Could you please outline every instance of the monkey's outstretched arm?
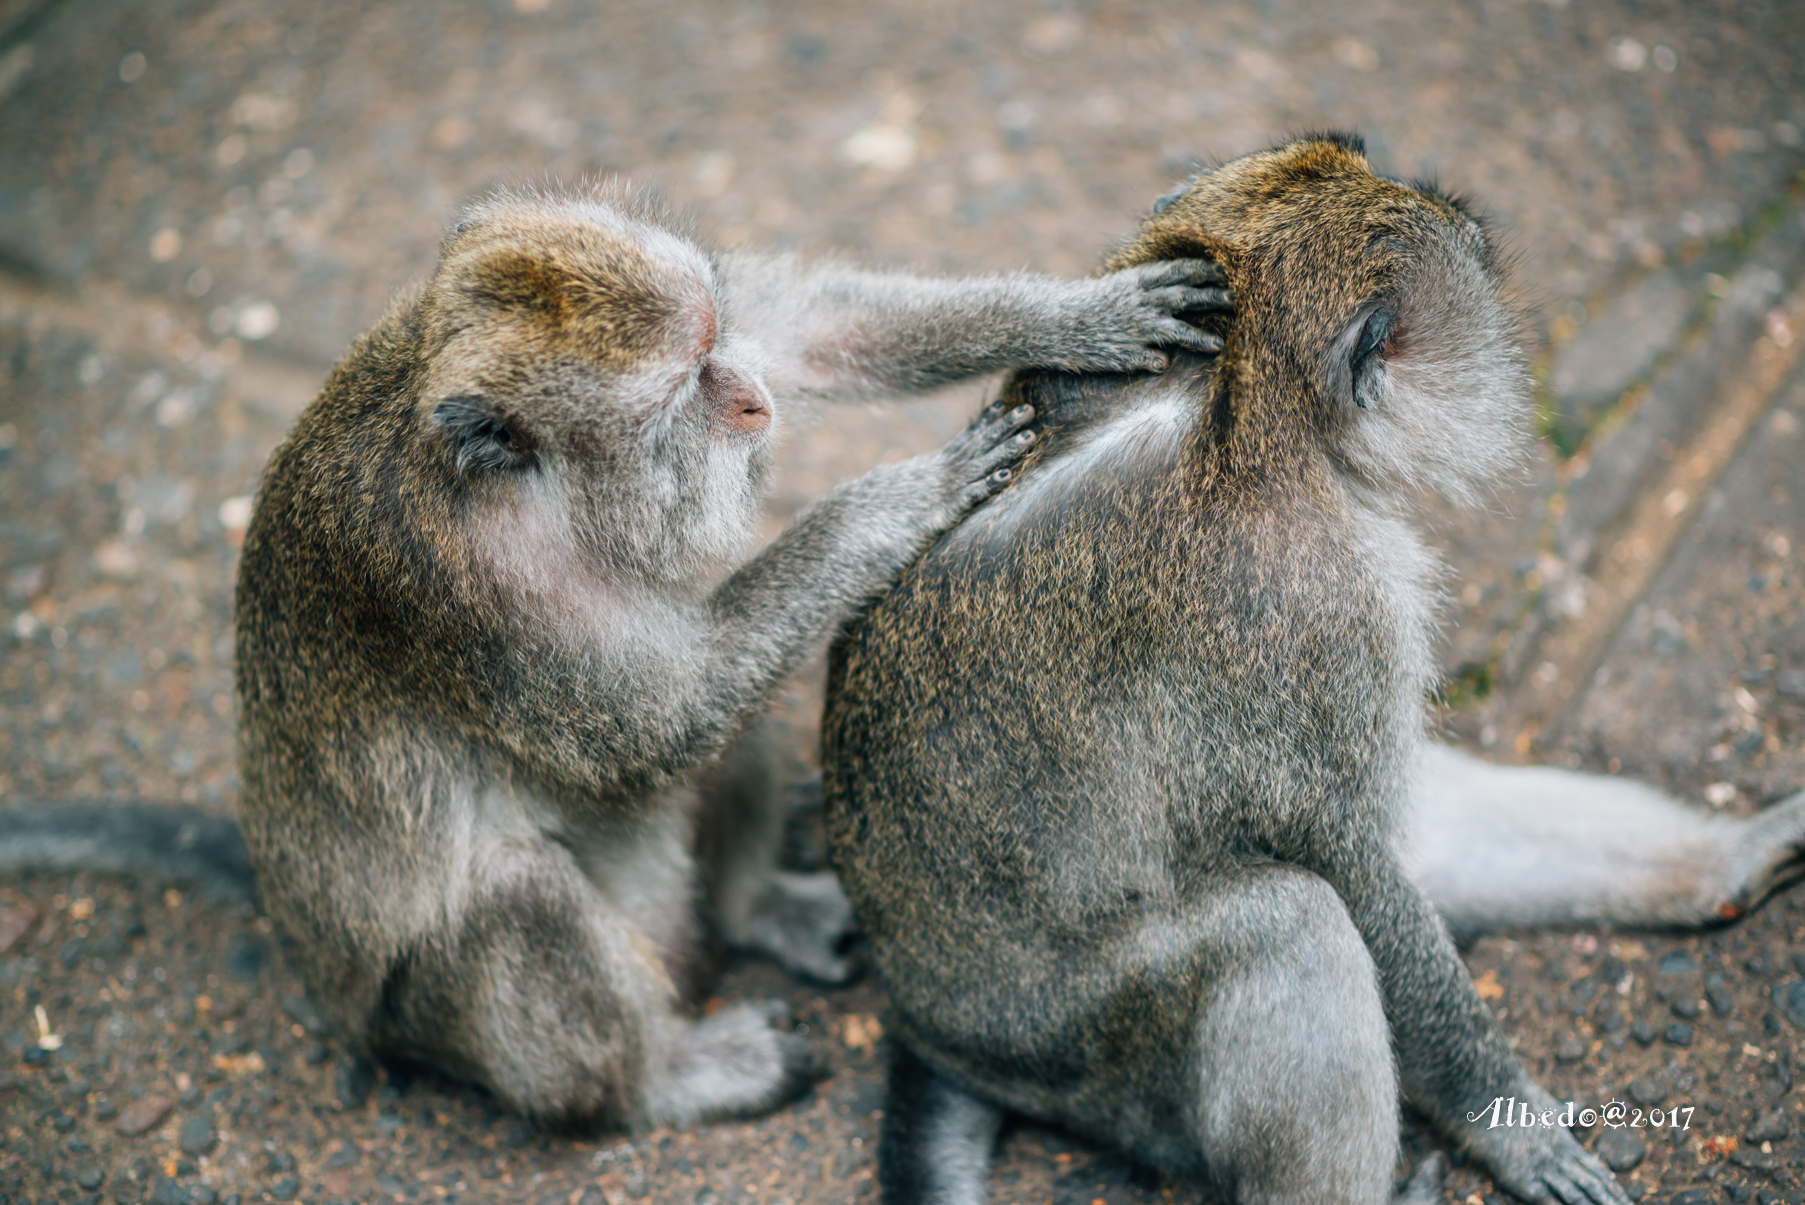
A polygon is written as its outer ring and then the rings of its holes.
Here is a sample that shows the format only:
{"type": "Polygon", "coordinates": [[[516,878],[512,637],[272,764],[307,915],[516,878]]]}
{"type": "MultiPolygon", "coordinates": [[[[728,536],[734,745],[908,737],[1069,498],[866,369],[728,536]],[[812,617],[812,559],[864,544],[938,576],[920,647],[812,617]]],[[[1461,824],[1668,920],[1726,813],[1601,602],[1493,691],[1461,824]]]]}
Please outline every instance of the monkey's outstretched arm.
{"type": "Polygon", "coordinates": [[[1104,372],[1158,371],[1169,362],[1161,347],[1213,354],[1222,342],[1180,318],[1178,314],[1228,310],[1233,303],[1219,266],[1204,260],[1176,260],[1144,265],[1092,279],[1068,280],[1030,274],[940,278],[857,270],[833,263],[803,267],[795,258],[738,253],[721,257],[716,268],[732,324],[760,341],[770,358],[766,380],[776,394],[847,400],[926,391],[975,375],[1015,367],[1104,372]]]}
{"type": "Polygon", "coordinates": [[[1628,1200],[1609,1172],[1560,1125],[1492,1126],[1492,1102],[1513,1097],[1539,1115],[1557,1104],[1523,1069],[1479,996],[1428,899],[1391,856],[1376,854],[1350,863],[1350,874],[1336,883],[1376,963],[1405,1096],[1430,1115],[1449,1136],[1489,1167],[1499,1184],[1527,1201],[1582,1205],[1611,1205],[1628,1200]]]}

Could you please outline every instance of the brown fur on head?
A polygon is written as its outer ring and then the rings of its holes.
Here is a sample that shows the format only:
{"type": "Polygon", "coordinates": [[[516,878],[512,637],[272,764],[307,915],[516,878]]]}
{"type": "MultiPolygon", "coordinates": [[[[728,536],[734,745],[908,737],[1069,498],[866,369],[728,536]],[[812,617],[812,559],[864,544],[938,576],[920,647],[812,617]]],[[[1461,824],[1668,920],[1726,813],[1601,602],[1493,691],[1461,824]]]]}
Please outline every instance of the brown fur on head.
{"type": "Polygon", "coordinates": [[[448,236],[440,264],[418,303],[424,372],[413,405],[445,447],[461,485],[497,506],[503,526],[514,527],[536,507],[565,518],[554,542],[580,550],[609,572],[660,580],[709,572],[739,551],[758,496],[774,414],[756,351],[723,330],[713,265],[696,246],[631,205],[519,192],[499,194],[467,210],[448,236]]]}
{"type": "Polygon", "coordinates": [[[525,354],[578,357],[612,375],[644,371],[714,336],[711,267],[693,246],[615,206],[587,205],[575,197],[549,198],[525,193],[497,195],[469,209],[448,235],[428,301],[429,327],[443,340],[493,327],[523,341],[518,350],[525,354]]]}
{"type": "Polygon", "coordinates": [[[1218,367],[1227,391],[1242,466],[1283,464],[1306,432],[1326,433],[1329,451],[1359,478],[1383,489],[1424,486],[1464,503],[1520,453],[1528,384],[1516,340],[1517,319],[1496,300],[1501,258],[1481,222],[1462,201],[1423,183],[1408,185],[1374,174],[1357,136],[1333,133],[1308,136],[1201,173],[1159,202],[1138,231],[1107,263],[1111,269],[1177,256],[1213,258],[1223,265],[1235,294],[1235,314],[1211,319],[1227,342],[1218,367]],[[1260,413],[1233,413],[1258,404],[1260,413]]]}

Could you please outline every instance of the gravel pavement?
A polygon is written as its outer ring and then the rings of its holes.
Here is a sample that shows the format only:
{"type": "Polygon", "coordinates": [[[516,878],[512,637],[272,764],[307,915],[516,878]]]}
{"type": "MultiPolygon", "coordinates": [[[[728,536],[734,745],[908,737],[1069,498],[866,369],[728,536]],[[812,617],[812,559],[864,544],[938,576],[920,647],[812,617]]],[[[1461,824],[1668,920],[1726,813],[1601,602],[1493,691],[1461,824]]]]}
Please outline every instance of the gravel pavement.
{"type": "MultiPolygon", "coordinates": [[[[0,800],[138,799],[234,808],[231,598],[239,538],[262,462],[339,353],[401,285],[424,274],[454,205],[494,182],[623,177],[660,190],[711,240],[937,270],[1088,271],[1175,175],[1312,127],[1358,127],[1382,171],[1429,175],[1476,197],[1506,230],[1544,391],[1545,437],[1535,468],[1479,515],[1428,514],[1452,564],[1443,727],[1487,755],[1634,773],[1707,807],[1745,814],[1805,784],[1805,15],[1799,4],[1586,0],[979,4],[942,0],[353,2],[286,6],[267,0],[0,0],[0,800]]],[[[788,997],[827,1073],[809,1096],[759,1121],[629,1135],[542,1135],[469,1088],[360,1061],[325,1030],[271,925],[254,909],[130,879],[40,876],[0,883],[0,1202],[308,1201],[728,1205],[872,1200],[885,1001],[873,982],[822,992],[755,961],[729,967],[720,994],[788,997]]],[[[1583,1133],[1641,1200],[1805,1202],[1805,1123],[1793,1077],[1805,1074],[1805,888],[1794,888],[1739,924],[1703,935],[1586,931],[1484,940],[1468,953],[1473,975],[1532,1070],[1557,1096],[1693,1109],[1690,1128],[1583,1133]]],[[[790,416],[767,531],[832,482],[944,440],[984,395],[978,386],[925,401],[790,416]]],[[[1021,1125],[1005,1135],[992,1186],[996,1202],[1143,1204],[1209,1200],[1202,1185],[1158,1182],[1057,1132],[1021,1125]]],[[[818,664],[793,682],[777,708],[793,778],[807,782],[820,696],[818,664]]],[[[1500,1200],[1480,1171],[1455,1164],[1448,1201],[1500,1200]]],[[[803,807],[792,847],[799,864],[820,859],[816,819],[803,807]]],[[[1414,1121],[1405,1134],[1410,1162],[1436,1145],[1414,1121]]]]}

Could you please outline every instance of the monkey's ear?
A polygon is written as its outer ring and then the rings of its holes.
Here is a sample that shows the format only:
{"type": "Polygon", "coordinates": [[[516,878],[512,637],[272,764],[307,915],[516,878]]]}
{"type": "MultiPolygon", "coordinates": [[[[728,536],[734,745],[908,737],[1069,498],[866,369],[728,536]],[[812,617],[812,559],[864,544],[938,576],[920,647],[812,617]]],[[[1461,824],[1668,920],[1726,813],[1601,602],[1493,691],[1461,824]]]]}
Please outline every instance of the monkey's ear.
{"type": "Polygon", "coordinates": [[[1347,326],[1331,345],[1324,367],[1325,392],[1338,404],[1366,409],[1376,400],[1378,379],[1384,361],[1378,352],[1391,340],[1397,325],[1397,312],[1389,302],[1374,300],[1361,307],[1347,326]]]}
{"type": "Polygon", "coordinates": [[[1191,189],[1194,182],[1194,177],[1175,186],[1165,193],[1156,198],[1152,206],[1152,214],[1162,213],[1191,189]]]}
{"type": "Polygon", "coordinates": [[[515,420],[495,409],[481,395],[460,395],[443,399],[433,409],[432,418],[449,439],[459,473],[515,471],[529,467],[536,462],[535,445],[515,420]]]}

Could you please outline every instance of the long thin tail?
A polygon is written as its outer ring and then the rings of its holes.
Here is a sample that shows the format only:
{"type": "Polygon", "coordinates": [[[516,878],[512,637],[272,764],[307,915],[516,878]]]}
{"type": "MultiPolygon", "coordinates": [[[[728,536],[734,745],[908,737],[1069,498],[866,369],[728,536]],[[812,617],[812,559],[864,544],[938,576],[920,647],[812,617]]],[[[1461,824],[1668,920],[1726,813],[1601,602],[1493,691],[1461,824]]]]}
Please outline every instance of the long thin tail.
{"type": "Polygon", "coordinates": [[[32,803],[0,809],[0,874],[94,872],[135,876],[148,881],[184,883],[199,889],[205,897],[224,902],[252,899],[255,893],[254,876],[239,824],[232,819],[215,816],[189,806],[79,802],[50,805],[32,803]]]}

